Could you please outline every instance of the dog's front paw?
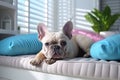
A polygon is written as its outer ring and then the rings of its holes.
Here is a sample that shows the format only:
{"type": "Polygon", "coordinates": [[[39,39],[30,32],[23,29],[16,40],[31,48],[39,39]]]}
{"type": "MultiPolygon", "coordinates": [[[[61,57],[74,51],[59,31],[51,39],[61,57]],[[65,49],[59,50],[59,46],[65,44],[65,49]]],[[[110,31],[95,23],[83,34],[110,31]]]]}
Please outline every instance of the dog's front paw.
{"type": "Polygon", "coordinates": [[[52,64],[56,62],[56,60],[52,59],[47,59],[44,61],[48,64],[52,64]]]}
{"type": "Polygon", "coordinates": [[[31,64],[35,66],[40,65],[42,62],[42,60],[38,59],[34,59],[30,61],[30,65],[31,64]]]}

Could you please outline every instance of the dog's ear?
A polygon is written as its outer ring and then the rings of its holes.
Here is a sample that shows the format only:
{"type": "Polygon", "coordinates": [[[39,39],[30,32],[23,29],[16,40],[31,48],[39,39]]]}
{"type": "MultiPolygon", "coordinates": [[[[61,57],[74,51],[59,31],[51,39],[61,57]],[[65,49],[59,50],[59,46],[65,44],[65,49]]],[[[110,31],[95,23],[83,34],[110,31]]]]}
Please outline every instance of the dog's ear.
{"type": "Polygon", "coordinates": [[[37,27],[38,33],[38,38],[41,40],[45,35],[48,31],[45,24],[41,23],[39,23],[37,27]]]}
{"type": "Polygon", "coordinates": [[[70,39],[72,38],[72,34],[73,24],[71,21],[69,21],[64,25],[63,29],[63,33],[67,36],[68,36],[69,40],[70,39]]]}

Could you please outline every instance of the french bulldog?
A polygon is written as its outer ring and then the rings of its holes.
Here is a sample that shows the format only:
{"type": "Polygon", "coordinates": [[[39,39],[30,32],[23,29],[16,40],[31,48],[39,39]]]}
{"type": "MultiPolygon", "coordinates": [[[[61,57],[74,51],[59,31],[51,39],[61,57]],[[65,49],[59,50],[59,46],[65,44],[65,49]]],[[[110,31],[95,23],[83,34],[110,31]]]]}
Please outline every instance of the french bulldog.
{"type": "Polygon", "coordinates": [[[42,50],[36,55],[34,59],[30,61],[30,65],[31,64],[36,66],[39,65],[44,61],[48,64],[52,64],[56,62],[56,60],[58,60],[68,58],[74,58],[78,56],[82,56],[87,57],[89,56],[89,49],[91,45],[92,45],[94,41],[86,36],[81,34],[77,35],[76,33],[76,35],[72,35],[73,25],[74,24],[70,21],[68,21],[63,27],[62,31],[54,32],[49,32],[44,24],[39,24],[37,28],[38,32],[38,36],[39,40],[43,43],[42,50]],[[84,54],[85,53],[87,54],[84,54]]]}

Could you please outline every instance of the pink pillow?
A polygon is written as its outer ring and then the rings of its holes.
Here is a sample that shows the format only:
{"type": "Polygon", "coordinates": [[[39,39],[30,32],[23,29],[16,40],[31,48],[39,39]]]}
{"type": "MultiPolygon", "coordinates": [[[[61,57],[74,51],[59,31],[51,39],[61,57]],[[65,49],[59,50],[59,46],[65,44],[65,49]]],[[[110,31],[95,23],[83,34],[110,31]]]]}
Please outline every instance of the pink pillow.
{"type": "Polygon", "coordinates": [[[72,33],[73,35],[76,34],[82,34],[87,36],[94,40],[95,42],[100,40],[104,39],[104,37],[94,32],[86,30],[74,29],[72,33]]]}

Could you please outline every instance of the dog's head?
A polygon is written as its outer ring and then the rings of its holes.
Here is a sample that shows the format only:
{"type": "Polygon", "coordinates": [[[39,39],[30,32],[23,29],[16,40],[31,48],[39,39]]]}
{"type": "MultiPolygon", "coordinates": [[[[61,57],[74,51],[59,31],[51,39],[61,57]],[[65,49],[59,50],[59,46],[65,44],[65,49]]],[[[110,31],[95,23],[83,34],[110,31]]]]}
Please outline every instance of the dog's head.
{"type": "Polygon", "coordinates": [[[44,24],[39,24],[38,27],[38,35],[39,39],[43,44],[43,46],[42,51],[46,58],[49,59],[61,59],[65,58],[66,55],[69,49],[69,46],[73,46],[71,44],[71,40],[70,40],[72,37],[72,32],[71,34],[73,27],[73,25],[71,21],[68,21],[63,27],[62,31],[56,32],[49,32],[44,24]]]}

